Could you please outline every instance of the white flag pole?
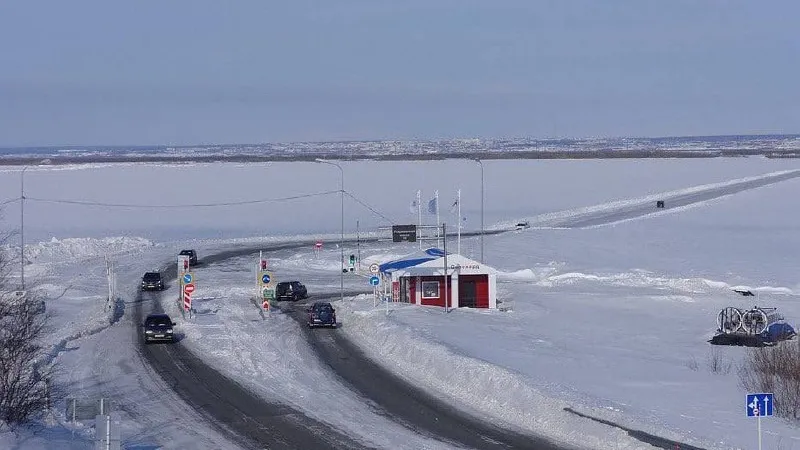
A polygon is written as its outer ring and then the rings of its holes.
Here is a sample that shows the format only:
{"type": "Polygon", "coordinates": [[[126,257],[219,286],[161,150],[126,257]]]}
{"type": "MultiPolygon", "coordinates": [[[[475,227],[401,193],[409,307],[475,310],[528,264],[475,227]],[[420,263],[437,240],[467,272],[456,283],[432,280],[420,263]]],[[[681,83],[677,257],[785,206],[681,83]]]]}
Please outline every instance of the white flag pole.
{"type": "Polygon", "coordinates": [[[459,189],[457,193],[457,211],[458,215],[457,240],[457,254],[461,254],[460,244],[461,236],[462,219],[461,218],[461,190],[459,189]]]}
{"type": "Polygon", "coordinates": [[[439,210],[439,194],[437,189],[435,193],[434,199],[436,208],[436,212],[437,234],[437,247],[441,247],[441,244],[439,228],[441,226],[439,210]]]}
{"type": "Polygon", "coordinates": [[[420,251],[422,248],[422,242],[421,238],[422,228],[422,209],[421,202],[422,198],[421,194],[421,190],[418,190],[417,193],[418,218],[418,223],[417,238],[419,245],[420,251]]]}

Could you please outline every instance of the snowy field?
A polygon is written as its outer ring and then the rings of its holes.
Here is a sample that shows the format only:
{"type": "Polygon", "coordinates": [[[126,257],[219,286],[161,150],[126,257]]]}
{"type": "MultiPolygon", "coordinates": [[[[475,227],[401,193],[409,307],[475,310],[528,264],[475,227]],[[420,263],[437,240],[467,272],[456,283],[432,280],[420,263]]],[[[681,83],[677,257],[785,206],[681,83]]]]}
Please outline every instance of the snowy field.
{"type": "MultiPolygon", "coordinates": [[[[729,287],[744,285],[759,291],[759,306],[778,306],[794,326],[800,316],[797,252],[800,241],[791,202],[800,192],[800,180],[791,180],[665,214],[591,229],[534,229],[486,238],[486,263],[500,270],[499,295],[514,308],[511,312],[458,310],[445,315],[441,309],[394,305],[388,317],[365,296],[338,305],[344,332],[382,364],[458,405],[499,422],[597,448],[649,448],[618,430],[561,412],[565,406],[624,425],[709,448],[754,448],[756,423],[744,417],[744,396],[734,370],[714,374],[706,367],[713,350],[706,342],[715,328],[716,313],[724,306],[752,307],[755,300],[734,296],[729,287]]],[[[282,252],[270,261],[276,273],[305,281],[312,292],[338,290],[339,193],[282,201],[276,199],[339,189],[337,168],[311,162],[256,165],[118,165],[63,168],[31,167],[25,173],[26,282],[38,284],[55,298],[47,305],[56,318],[50,340],[71,396],[110,396],[122,404],[123,439],[130,448],[232,448],[212,428],[196,426],[204,419],[186,412],[135,352],[135,331],[129,317],[105,306],[105,256],[116,262],[123,302],[132,300],[142,273],[173,259],[178,248],[193,246],[203,255],[232,246],[305,238],[322,238],[327,244],[318,259],[311,251],[282,252]]],[[[191,349],[267,397],[287,402],[375,446],[398,448],[443,448],[373,413],[315,361],[291,320],[276,313],[265,326],[247,293],[254,290],[250,259],[238,258],[198,270],[198,320],[179,324],[191,349]],[[329,385],[321,399],[309,399],[310,386],[329,385]]],[[[741,158],[708,160],[485,161],[487,227],[503,221],[596,205],[669,191],[798,168],[798,161],[741,158]]],[[[480,224],[480,166],[468,161],[417,163],[344,162],[345,189],[360,201],[346,198],[346,232],[353,235],[357,219],[363,232],[388,223],[364,204],[397,223],[414,223],[409,204],[419,188],[426,202],[438,188],[445,221],[456,220],[446,209],[461,188],[466,228],[474,231],[480,224]]],[[[66,425],[62,405],[40,429],[0,436],[0,444],[9,448],[86,448],[92,432],[88,425],[66,425]]],[[[800,448],[798,429],[776,418],[763,421],[767,448],[800,448]]],[[[415,250],[415,246],[383,244],[361,247],[364,262],[384,261],[415,250]]],[[[19,188],[19,168],[1,168],[0,185],[11,201],[19,188]]],[[[11,202],[3,210],[3,229],[18,228],[18,203],[11,202]]],[[[718,348],[719,355],[734,367],[744,354],[741,348],[718,348]]],[[[479,258],[478,239],[462,241],[464,256],[479,258]]],[[[364,279],[353,275],[346,287],[367,287],[364,279]]]]}

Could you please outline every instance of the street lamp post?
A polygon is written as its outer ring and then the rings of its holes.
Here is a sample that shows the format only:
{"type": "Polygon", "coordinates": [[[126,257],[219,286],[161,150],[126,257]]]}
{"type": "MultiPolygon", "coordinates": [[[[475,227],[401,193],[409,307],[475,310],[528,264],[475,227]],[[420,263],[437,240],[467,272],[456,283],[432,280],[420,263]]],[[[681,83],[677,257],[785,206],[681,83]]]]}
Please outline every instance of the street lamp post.
{"type": "Polygon", "coordinates": [[[478,159],[473,160],[478,163],[481,169],[481,236],[480,240],[481,246],[481,253],[480,262],[483,263],[484,261],[484,235],[485,231],[484,224],[484,167],[482,161],[478,159]]]}
{"type": "Polygon", "coordinates": [[[24,189],[24,176],[25,172],[29,166],[26,165],[21,172],[20,199],[20,203],[21,207],[20,211],[21,215],[20,220],[20,248],[21,290],[24,291],[25,290],[24,267],[24,247],[25,243],[24,236],[24,206],[25,202],[24,189]]]}
{"type": "Polygon", "coordinates": [[[344,297],[343,281],[345,269],[344,266],[344,197],[344,176],[343,169],[339,164],[329,161],[321,159],[315,159],[316,162],[332,165],[337,167],[340,172],[340,187],[341,209],[341,225],[340,248],[341,252],[340,259],[341,264],[340,277],[340,292],[341,300],[343,303],[344,297]]]}

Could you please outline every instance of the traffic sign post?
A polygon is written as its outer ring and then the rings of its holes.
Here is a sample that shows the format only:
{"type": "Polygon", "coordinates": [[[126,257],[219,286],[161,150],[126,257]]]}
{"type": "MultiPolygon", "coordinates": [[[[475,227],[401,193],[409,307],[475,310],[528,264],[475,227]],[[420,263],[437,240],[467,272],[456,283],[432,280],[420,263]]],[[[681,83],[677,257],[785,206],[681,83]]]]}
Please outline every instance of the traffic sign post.
{"type": "Polygon", "coordinates": [[[377,264],[374,263],[369,266],[369,272],[373,274],[378,274],[380,270],[380,266],[377,264]]]}
{"type": "Polygon", "coordinates": [[[275,298],[275,289],[270,287],[263,287],[261,292],[262,300],[262,307],[264,310],[269,312],[271,303],[275,298]]]}
{"type": "Polygon", "coordinates": [[[271,271],[264,270],[264,271],[259,272],[258,279],[260,287],[272,287],[275,283],[273,275],[271,271]]]}
{"type": "Polygon", "coordinates": [[[758,449],[762,450],[761,423],[761,417],[772,417],[774,412],[774,397],[773,393],[757,393],[753,394],[747,394],[746,399],[746,413],[747,417],[757,417],[758,439],[758,449]]]}
{"type": "MultiPolygon", "coordinates": [[[[191,312],[192,294],[195,290],[195,284],[189,283],[183,286],[184,301],[183,302],[184,310],[190,312],[191,317],[191,312]]],[[[184,276],[184,281],[186,278],[184,276]]]]}
{"type": "Polygon", "coordinates": [[[191,284],[195,281],[194,280],[193,273],[189,272],[187,272],[182,275],[182,281],[184,285],[191,284]]]}

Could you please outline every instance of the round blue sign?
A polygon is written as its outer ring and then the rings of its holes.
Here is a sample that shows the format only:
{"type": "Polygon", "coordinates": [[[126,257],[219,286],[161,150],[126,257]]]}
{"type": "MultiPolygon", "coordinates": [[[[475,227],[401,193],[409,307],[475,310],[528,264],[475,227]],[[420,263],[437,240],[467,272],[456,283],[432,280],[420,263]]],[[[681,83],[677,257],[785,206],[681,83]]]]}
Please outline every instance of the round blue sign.
{"type": "Polygon", "coordinates": [[[261,279],[264,284],[269,284],[271,277],[267,274],[263,274],[261,279]]]}
{"type": "Polygon", "coordinates": [[[191,274],[189,273],[187,273],[183,275],[183,280],[184,284],[188,284],[191,283],[193,278],[191,274]]]}
{"type": "Polygon", "coordinates": [[[380,285],[379,284],[380,280],[379,279],[377,276],[373,276],[369,279],[369,283],[374,286],[380,285]]]}

